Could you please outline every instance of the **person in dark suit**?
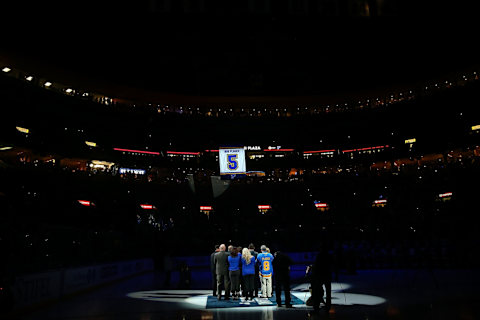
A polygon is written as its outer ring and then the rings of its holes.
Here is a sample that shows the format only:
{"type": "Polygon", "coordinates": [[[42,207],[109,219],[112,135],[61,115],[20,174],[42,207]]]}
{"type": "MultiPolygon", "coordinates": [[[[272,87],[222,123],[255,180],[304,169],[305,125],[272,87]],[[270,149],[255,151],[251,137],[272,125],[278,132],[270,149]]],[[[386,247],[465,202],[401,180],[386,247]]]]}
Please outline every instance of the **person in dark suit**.
{"type": "MultiPolygon", "coordinates": [[[[255,275],[256,275],[254,279],[254,297],[258,297],[258,288],[260,287],[259,272],[259,266],[256,262],[255,267],[255,275]]],[[[248,248],[250,251],[251,255],[255,257],[255,262],[259,253],[255,251],[255,247],[253,243],[250,243],[248,247],[248,248]]]]}
{"type": "Polygon", "coordinates": [[[217,286],[216,271],[214,257],[217,252],[219,252],[219,245],[215,245],[215,251],[211,254],[210,259],[210,266],[212,278],[212,284],[213,296],[216,296],[217,290],[217,286]]]}
{"type": "Polygon", "coordinates": [[[219,248],[219,252],[216,253],[214,257],[215,268],[217,283],[217,297],[220,301],[222,292],[222,286],[225,290],[225,300],[229,300],[230,294],[230,289],[229,268],[228,259],[229,253],[225,251],[226,249],[225,244],[221,244],[219,248]]]}
{"type": "Polygon", "coordinates": [[[281,298],[282,286],[284,291],[285,299],[285,305],[288,309],[292,307],[291,301],[290,288],[290,267],[293,263],[293,260],[287,255],[277,250],[274,255],[275,258],[272,263],[274,272],[272,273],[274,274],[275,290],[277,306],[281,306],[281,298]]]}
{"type": "Polygon", "coordinates": [[[323,298],[324,292],[323,288],[325,285],[326,296],[325,307],[325,311],[328,313],[331,307],[331,292],[332,270],[332,258],[326,246],[323,243],[320,247],[314,263],[311,269],[311,284],[312,294],[313,314],[318,313],[320,307],[320,303],[323,302],[323,298]]]}

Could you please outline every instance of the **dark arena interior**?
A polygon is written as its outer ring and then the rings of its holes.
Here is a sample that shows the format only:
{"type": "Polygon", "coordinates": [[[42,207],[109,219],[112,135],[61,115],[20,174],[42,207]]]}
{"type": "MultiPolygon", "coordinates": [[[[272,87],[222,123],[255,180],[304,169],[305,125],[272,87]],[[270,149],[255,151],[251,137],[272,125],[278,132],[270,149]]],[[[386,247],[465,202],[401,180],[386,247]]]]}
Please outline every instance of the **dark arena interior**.
{"type": "MultiPolygon", "coordinates": [[[[0,318],[16,320],[206,319],[478,319],[480,251],[478,213],[480,158],[480,68],[477,8],[463,0],[447,5],[431,1],[359,0],[149,0],[126,4],[107,2],[40,3],[30,6],[16,2],[5,6],[5,30],[25,26],[5,37],[0,46],[0,318]],[[252,244],[258,254],[264,244],[273,256],[273,275],[266,273],[266,253],[255,257],[254,285],[259,296],[248,301],[248,263],[235,271],[236,255],[229,246],[245,248],[252,244]],[[214,292],[221,256],[228,260],[229,292],[219,299],[214,292]],[[221,243],[228,248],[211,256],[221,243]],[[235,281],[239,281],[240,296],[235,297],[235,281]],[[266,283],[273,281],[271,294],[266,283]]],[[[240,258],[251,259],[245,250],[240,258]]]]}

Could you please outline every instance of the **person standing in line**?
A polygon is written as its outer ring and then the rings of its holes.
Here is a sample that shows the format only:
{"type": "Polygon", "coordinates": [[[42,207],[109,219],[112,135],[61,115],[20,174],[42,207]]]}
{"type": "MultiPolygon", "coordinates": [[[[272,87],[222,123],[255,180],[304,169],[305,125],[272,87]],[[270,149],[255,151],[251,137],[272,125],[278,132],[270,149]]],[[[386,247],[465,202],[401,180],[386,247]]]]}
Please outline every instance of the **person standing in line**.
{"type": "Polygon", "coordinates": [[[251,253],[250,249],[245,247],[242,251],[242,274],[244,282],[246,300],[253,300],[254,287],[255,271],[256,259],[251,253]]]}
{"type": "Polygon", "coordinates": [[[245,291],[246,293],[245,286],[242,271],[242,260],[241,262],[242,256],[242,249],[244,249],[240,246],[238,246],[237,249],[238,256],[240,257],[240,268],[239,285],[242,297],[245,297],[245,291]]]}
{"type": "Polygon", "coordinates": [[[325,286],[326,295],[325,310],[328,313],[331,307],[331,292],[332,270],[332,259],[331,255],[325,245],[322,244],[312,267],[311,276],[312,300],[313,306],[313,310],[312,314],[315,314],[319,312],[320,304],[323,300],[323,295],[324,293],[323,286],[325,286]]]}
{"type": "Polygon", "coordinates": [[[237,249],[236,247],[232,247],[230,254],[228,257],[229,269],[229,274],[231,285],[231,290],[233,299],[235,300],[239,298],[240,286],[239,288],[240,274],[240,266],[241,262],[240,257],[238,254],[237,249]]]}
{"type": "MultiPolygon", "coordinates": [[[[258,252],[255,251],[255,247],[253,243],[250,243],[248,247],[249,251],[250,251],[251,255],[255,257],[255,275],[259,275],[259,266],[257,262],[257,260],[258,252]]],[[[254,279],[254,297],[258,297],[258,289],[260,286],[260,278],[257,276],[255,276],[254,279]]]]}
{"type": "Polygon", "coordinates": [[[272,278],[273,272],[272,263],[274,259],[272,254],[267,252],[267,248],[265,245],[261,245],[261,252],[257,257],[257,262],[259,265],[260,273],[261,289],[263,298],[272,298],[272,278]]]}
{"type": "Polygon", "coordinates": [[[274,260],[272,264],[275,276],[274,275],[275,285],[275,289],[277,306],[281,306],[282,298],[281,300],[282,285],[285,297],[285,305],[288,309],[292,307],[291,301],[290,288],[290,267],[293,263],[293,260],[287,255],[277,250],[274,255],[274,260]]]}
{"type": "Polygon", "coordinates": [[[225,290],[225,300],[229,300],[230,294],[230,286],[229,269],[228,258],[229,254],[225,251],[226,249],[225,244],[221,244],[219,248],[219,252],[216,253],[214,257],[215,269],[217,280],[217,297],[219,301],[221,299],[222,291],[222,286],[225,290]]]}
{"type": "Polygon", "coordinates": [[[217,252],[219,252],[219,247],[221,247],[217,244],[214,248],[214,252],[211,254],[210,259],[210,266],[212,278],[212,285],[213,295],[215,298],[217,291],[217,282],[214,257],[217,252]]]}

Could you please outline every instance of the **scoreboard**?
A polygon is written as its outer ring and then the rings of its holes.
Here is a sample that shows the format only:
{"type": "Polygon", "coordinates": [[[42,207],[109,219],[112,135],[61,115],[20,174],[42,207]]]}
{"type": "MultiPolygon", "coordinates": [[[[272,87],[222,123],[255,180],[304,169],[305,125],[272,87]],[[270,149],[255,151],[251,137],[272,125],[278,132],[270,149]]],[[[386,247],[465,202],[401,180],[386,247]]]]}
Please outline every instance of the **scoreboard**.
{"type": "Polygon", "coordinates": [[[243,147],[231,147],[227,148],[219,148],[219,155],[220,175],[242,175],[246,174],[246,170],[245,151],[243,147]]]}

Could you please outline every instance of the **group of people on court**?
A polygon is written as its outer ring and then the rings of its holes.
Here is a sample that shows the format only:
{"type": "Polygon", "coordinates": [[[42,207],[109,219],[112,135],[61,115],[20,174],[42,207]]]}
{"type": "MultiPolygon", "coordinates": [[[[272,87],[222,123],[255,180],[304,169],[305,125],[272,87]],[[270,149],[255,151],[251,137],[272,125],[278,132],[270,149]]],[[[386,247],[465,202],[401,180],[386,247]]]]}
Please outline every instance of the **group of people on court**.
{"type": "MultiPolygon", "coordinates": [[[[229,300],[231,295],[234,300],[244,296],[247,303],[255,297],[264,298],[272,298],[272,279],[275,283],[275,298],[278,306],[282,306],[282,288],[284,293],[286,307],[292,307],[290,289],[290,267],[293,263],[292,258],[278,250],[273,255],[266,246],[262,244],[260,253],[255,251],[255,247],[252,243],[246,248],[230,246],[226,247],[225,244],[215,245],[215,250],[211,255],[211,264],[213,295],[220,301],[224,290],[224,299],[229,300]],[[257,293],[261,285],[261,296],[257,293]]],[[[307,268],[311,284],[311,297],[306,304],[313,306],[313,313],[318,312],[321,303],[325,304],[325,311],[329,311],[331,304],[331,274],[332,259],[326,247],[322,244],[313,265],[307,268]],[[326,301],[322,298],[326,292],[326,301]]]]}
{"type": "Polygon", "coordinates": [[[213,294],[219,301],[222,296],[222,290],[225,290],[224,300],[230,300],[230,293],[233,299],[240,299],[240,296],[244,296],[246,301],[253,300],[254,297],[268,298],[272,298],[273,278],[273,274],[275,271],[275,277],[276,299],[277,305],[281,306],[281,290],[283,286],[285,294],[285,307],[291,307],[290,286],[290,280],[289,269],[293,262],[288,256],[277,251],[274,256],[266,246],[262,244],[260,253],[256,252],[253,243],[246,248],[230,246],[228,248],[223,244],[215,246],[215,251],[211,256],[211,265],[213,294]],[[259,284],[261,288],[261,296],[258,295],[259,284]]]}

